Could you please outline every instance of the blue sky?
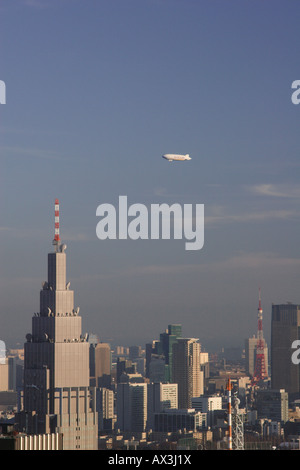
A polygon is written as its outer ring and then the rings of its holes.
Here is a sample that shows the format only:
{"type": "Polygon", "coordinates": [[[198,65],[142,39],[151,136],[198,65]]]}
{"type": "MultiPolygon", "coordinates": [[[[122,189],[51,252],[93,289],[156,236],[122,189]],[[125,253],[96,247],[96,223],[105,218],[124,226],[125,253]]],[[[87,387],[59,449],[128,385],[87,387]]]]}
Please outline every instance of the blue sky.
{"type": "Polygon", "coordinates": [[[1,78],[6,84],[6,105],[0,105],[1,258],[0,269],[0,299],[1,339],[9,344],[22,343],[31,328],[31,316],[39,307],[39,290],[47,275],[47,253],[52,249],[54,200],[59,197],[61,212],[61,237],[68,246],[68,277],[83,319],[83,329],[118,344],[142,344],[157,337],[171,323],[182,323],[184,336],[198,337],[205,349],[243,345],[245,338],[257,332],[258,290],[261,286],[265,336],[269,340],[271,303],[300,302],[299,285],[299,141],[300,107],[291,103],[291,83],[299,78],[299,31],[300,5],[297,1],[183,0],[14,0],[3,0],[0,7],[1,17],[0,48],[1,78]],[[187,252],[181,240],[99,241],[96,236],[96,208],[102,202],[117,205],[119,195],[127,195],[129,204],[188,203],[205,205],[205,242],[202,251],[187,252]],[[162,153],[190,153],[192,160],[184,164],[170,164],[161,158],[162,153]]]}

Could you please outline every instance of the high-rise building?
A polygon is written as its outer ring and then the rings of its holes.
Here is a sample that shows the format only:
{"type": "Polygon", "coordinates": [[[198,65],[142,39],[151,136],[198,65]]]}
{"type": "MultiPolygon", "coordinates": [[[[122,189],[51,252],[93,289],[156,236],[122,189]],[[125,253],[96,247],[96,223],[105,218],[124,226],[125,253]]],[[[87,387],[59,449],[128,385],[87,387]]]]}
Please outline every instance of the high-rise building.
{"type": "Polygon", "coordinates": [[[182,409],[191,408],[192,397],[197,397],[203,394],[204,389],[203,386],[203,372],[201,368],[200,358],[201,346],[197,339],[193,338],[179,338],[173,347],[173,382],[178,384],[178,407],[182,409]]]}
{"type": "MultiPolygon", "coordinates": [[[[164,358],[165,363],[162,371],[162,367],[159,373],[160,377],[159,381],[168,382],[172,382],[173,380],[172,376],[173,370],[173,346],[177,341],[178,338],[181,337],[182,331],[181,325],[177,324],[170,324],[164,333],[160,334],[160,341],[154,341],[146,345],[146,376],[153,380],[154,378],[150,376],[151,372],[151,364],[152,358],[156,363],[158,358],[160,358],[160,362],[164,358]]],[[[157,375],[156,375],[154,380],[157,380],[157,375]]]]}
{"type": "Polygon", "coordinates": [[[112,431],[114,426],[115,419],[114,410],[114,393],[112,390],[104,388],[96,388],[96,408],[98,415],[98,427],[99,433],[103,431],[112,431]]]}
{"type": "Polygon", "coordinates": [[[271,383],[272,389],[285,389],[291,399],[297,398],[300,394],[300,366],[292,362],[292,355],[293,351],[292,346],[293,342],[300,339],[300,305],[288,303],[287,304],[273,305],[272,308],[271,331],[271,383]]]}
{"type": "Polygon", "coordinates": [[[216,410],[218,411],[222,410],[223,405],[222,404],[222,397],[220,396],[214,395],[216,396],[207,396],[193,397],[192,400],[192,408],[202,413],[206,413],[207,415],[207,425],[211,427],[214,423],[214,413],[216,410]]]}
{"type": "Polygon", "coordinates": [[[90,386],[96,386],[95,369],[95,349],[97,345],[99,342],[97,335],[89,333],[87,339],[87,340],[89,344],[89,353],[90,381],[90,386]]]}
{"type": "Polygon", "coordinates": [[[32,316],[32,333],[26,335],[27,341],[24,346],[24,385],[22,405],[17,421],[19,430],[24,431],[29,434],[63,433],[63,450],[87,449],[97,449],[97,417],[95,407],[95,389],[89,388],[89,346],[86,336],[82,336],[82,319],[79,313],[79,308],[74,308],[74,293],[70,288],[70,284],[66,278],[66,245],[60,243],[59,228],[59,207],[57,199],[55,205],[55,236],[53,241],[54,251],[48,254],[48,280],[42,284],[42,289],[40,293],[40,311],[32,316]]]}
{"type": "Polygon", "coordinates": [[[117,388],[117,429],[123,431],[138,432],[142,432],[146,431],[147,419],[147,383],[118,383],[117,388]]]}
{"type": "Polygon", "coordinates": [[[274,390],[268,389],[266,390],[258,390],[256,398],[257,414],[259,419],[265,418],[284,423],[288,421],[289,417],[288,410],[288,394],[284,389],[274,390]]]}
{"type": "Polygon", "coordinates": [[[121,377],[123,373],[131,374],[135,374],[137,369],[135,363],[132,363],[132,361],[124,358],[118,357],[117,360],[116,369],[117,377],[117,382],[118,384],[121,380],[121,377]]]}
{"type": "Polygon", "coordinates": [[[111,384],[111,346],[107,343],[98,343],[95,348],[95,371],[96,383],[97,387],[109,388],[111,384]]]}
{"type": "Polygon", "coordinates": [[[165,433],[170,432],[177,432],[180,430],[185,432],[187,431],[191,431],[195,432],[200,431],[207,427],[207,417],[206,413],[202,413],[193,409],[182,409],[176,410],[172,409],[168,409],[159,413],[155,413],[154,418],[154,432],[161,432],[165,433]]]}
{"type": "Polygon", "coordinates": [[[158,347],[158,354],[163,354],[165,358],[166,362],[167,370],[167,381],[172,382],[173,380],[172,373],[173,375],[173,345],[177,343],[178,338],[182,336],[182,329],[181,325],[170,324],[165,332],[160,334],[160,341],[158,347]]]}
{"type": "Polygon", "coordinates": [[[178,384],[162,383],[149,383],[147,390],[147,426],[148,430],[154,429],[154,414],[159,413],[167,409],[178,409],[178,384]]]}
{"type": "Polygon", "coordinates": [[[158,382],[167,383],[169,378],[168,370],[168,366],[166,366],[166,360],[164,356],[160,355],[152,354],[151,359],[151,363],[150,361],[149,368],[148,377],[151,382],[158,382]]]}

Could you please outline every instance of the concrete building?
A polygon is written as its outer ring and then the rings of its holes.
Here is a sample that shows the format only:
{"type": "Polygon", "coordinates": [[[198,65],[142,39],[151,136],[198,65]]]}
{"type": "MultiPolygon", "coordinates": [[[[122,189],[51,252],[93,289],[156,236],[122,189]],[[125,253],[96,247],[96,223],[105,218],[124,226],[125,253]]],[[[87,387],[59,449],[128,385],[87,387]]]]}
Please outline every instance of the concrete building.
{"type": "Polygon", "coordinates": [[[192,400],[192,408],[196,409],[195,410],[195,411],[199,411],[202,413],[206,413],[207,415],[207,426],[211,426],[210,427],[214,425],[214,411],[218,410],[222,410],[222,398],[223,397],[215,395],[217,396],[209,396],[193,397],[192,400]]]}
{"type": "Polygon", "coordinates": [[[257,393],[256,399],[257,415],[258,419],[266,418],[272,421],[276,422],[280,422],[284,423],[288,421],[289,417],[288,412],[288,393],[284,389],[276,390],[268,389],[266,390],[258,390],[257,393]]]}
{"type": "Polygon", "coordinates": [[[178,384],[160,383],[149,383],[147,389],[148,387],[147,396],[147,430],[154,429],[154,414],[161,412],[167,409],[178,409],[178,384]]]}
{"type": "Polygon", "coordinates": [[[117,388],[117,428],[122,432],[126,431],[137,432],[145,432],[147,423],[147,383],[118,383],[117,388]]]}
{"type": "Polygon", "coordinates": [[[61,244],[57,229],[58,209],[58,201],[56,201],[55,213],[56,227],[54,242],[54,251],[48,254],[48,280],[42,284],[42,289],[40,293],[40,311],[32,316],[32,333],[26,335],[27,341],[24,346],[24,387],[21,404],[21,409],[16,419],[19,430],[28,434],[51,434],[56,433],[63,434],[63,442],[64,450],[84,449],[88,450],[97,449],[97,416],[95,408],[95,389],[89,388],[89,345],[86,339],[82,334],[82,320],[79,314],[79,308],[74,309],[74,293],[70,288],[70,284],[66,278],[66,245],[61,244]]]}
{"type": "Polygon", "coordinates": [[[173,375],[173,346],[181,335],[182,325],[170,324],[164,333],[160,333],[160,341],[154,341],[146,345],[146,376],[150,378],[151,381],[173,382],[172,373],[173,375]]]}
{"type": "Polygon", "coordinates": [[[114,413],[114,393],[112,390],[104,388],[96,388],[96,410],[98,414],[98,432],[106,431],[107,432],[112,432],[115,423],[116,417],[114,413]]]}
{"type": "Polygon", "coordinates": [[[178,338],[176,343],[173,346],[173,382],[178,384],[178,407],[181,409],[191,408],[191,403],[192,397],[196,397],[202,395],[204,390],[203,381],[203,372],[201,368],[200,358],[201,346],[197,339],[193,338],[178,338]]]}
{"type": "Polygon", "coordinates": [[[206,420],[206,413],[197,412],[193,409],[177,410],[170,409],[164,411],[160,413],[156,413],[154,417],[154,431],[167,433],[168,432],[176,432],[180,430],[193,431],[195,432],[203,429],[207,427],[206,420]]]}
{"type": "Polygon", "coordinates": [[[9,371],[8,360],[6,359],[4,363],[0,363],[0,391],[5,391],[9,390],[9,371]]]}
{"type": "Polygon", "coordinates": [[[292,347],[293,342],[300,339],[300,305],[288,304],[276,305],[272,305],[271,334],[271,385],[273,389],[284,389],[288,393],[291,400],[300,397],[300,364],[293,364],[292,357],[293,350],[292,347]]]}
{"type": "Polygon", "coordinates": [[[111,383],[111,363],[112,365],[111,356],[111,346],[107,343],[98,343],[95,348],[95,370],[96,386],[101,387],[108,388],[111,383]]]}

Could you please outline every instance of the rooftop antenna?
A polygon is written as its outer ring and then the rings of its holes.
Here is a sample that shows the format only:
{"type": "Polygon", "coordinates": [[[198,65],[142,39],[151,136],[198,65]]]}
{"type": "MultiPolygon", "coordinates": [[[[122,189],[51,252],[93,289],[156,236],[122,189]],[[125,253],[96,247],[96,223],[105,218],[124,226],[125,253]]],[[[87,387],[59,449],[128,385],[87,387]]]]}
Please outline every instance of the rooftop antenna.
{"type": "Polygon", "coordinates": [[[57,199],[55,199],[55,235],[53,241],[53,245],[55,246],[55,250],[56,252],[58,251],[58,247],[60,243],[59,224],[59,200],[57,199]]]}

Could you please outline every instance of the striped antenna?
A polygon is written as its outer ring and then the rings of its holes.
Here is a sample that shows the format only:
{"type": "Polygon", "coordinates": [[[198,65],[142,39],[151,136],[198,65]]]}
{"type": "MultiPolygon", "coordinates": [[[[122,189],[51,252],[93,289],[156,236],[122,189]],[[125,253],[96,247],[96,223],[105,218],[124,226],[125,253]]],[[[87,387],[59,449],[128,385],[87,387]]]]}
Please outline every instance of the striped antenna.
{"type": "Polygon", "coordinates": [[[231,400],[231,396],[232,386],[230,378],[228,379],[227,388],[227,396],[228,404],[227,402],[228,408],[228,450],[232,450],[232,419],[231,400]]]}
{"type": "Polygon", "coordinates": [[[59,200],[57,199],[55,199],[55,234],[53,242],[53,244],[58,245],[60,241],[59,226],[59,200]]]}

